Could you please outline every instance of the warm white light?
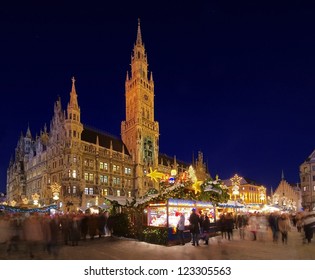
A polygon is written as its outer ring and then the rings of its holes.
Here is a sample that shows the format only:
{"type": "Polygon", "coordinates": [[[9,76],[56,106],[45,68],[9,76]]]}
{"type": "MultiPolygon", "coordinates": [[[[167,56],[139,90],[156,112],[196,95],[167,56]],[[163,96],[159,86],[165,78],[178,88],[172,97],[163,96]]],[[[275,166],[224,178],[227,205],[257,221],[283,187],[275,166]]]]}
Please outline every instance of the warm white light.
{"type": "Polygon", "coordinates": [[[32,195],[33,203],[34,205],[38,205],[39,199],[40,196],[36,193],[32,195]]]}

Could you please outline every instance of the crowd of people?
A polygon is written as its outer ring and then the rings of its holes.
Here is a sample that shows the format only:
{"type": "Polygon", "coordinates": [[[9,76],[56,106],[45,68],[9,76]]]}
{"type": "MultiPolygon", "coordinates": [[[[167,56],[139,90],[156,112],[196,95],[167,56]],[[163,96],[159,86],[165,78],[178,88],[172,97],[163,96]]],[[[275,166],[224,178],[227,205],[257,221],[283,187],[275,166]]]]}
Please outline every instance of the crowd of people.
{"type": "MultiPolygon", "coordinates": [[[[30,259],[35,258],[34,254],[40,250],[45,251],[53,257],[57,259],[60,245],[78,246],[80,242],[112,235],[113,225],[112,215],[111,217],[107,211],[99,214],[66,214],[44,215],[36,213],[26,213],[4,214],[0,215],[0,250],[4,250],[9,255],[17,251],[22,250],[26,251],[30,259]]],[[[257,240],[265,240],[268,231],[272,232],[272,238],[273,242],[277,243],[281,240],[283,244],[287,244],[292,227],[296,227],[297,231],[303,235],[303,243],[311,243],[315,226],[315,211],[305,211],[292,214],[275,212],[266,214],[258,213],[224,213],[219,216],[214,227],[210,222],[208,213],[192,209],[189,219],[189,229],[191,236],[191,244],[198,247],[202,241],[204,245],[209,245],[209,239],[210,235],[219,235],[223,239],[233,240],[233,234],[239,233],[240,239],[257,240]]],[[[177,228],[178,237],[181,245],[185,245],[186,241],[184,232],[188,229],[185,226],[185,216],[183,212],[179,217],[177,228]]]]}
{"type": "MultiPolygon", "coordinates": [[[[259,240],[265,240],[267,232],[270,229],[272,233],[272,239],[276,244],[280,239],[283,244],[288,244],[288,236],[292,227],[296,227],[303,237],[303,243],[310,243],[313,238],[313,232],[315,228],[315,212],[307,210],[292,214],[282,212],[262,213],[257,212],[251,213],[233,213],[229,212],[220,214],[216,222],[216,232],[220,234],[222,239],[233,240],[233,233],[238,232],[240,239],[249,239],[254,241],[259,240]]],[[[191,235],[191,244],[194,246],[199,246],[200,240],[203,240],[205,245],[209,245],[210,223],[208,214],[201,211],[197,212],[196,209],[192,209],[189,219],[189,228],[191,235]]],[[[184,239],[185,223],[185,218],[183,213],[180,217],[178,224],[178,233],[180,241],[180,244],[185,245],[184,239]]]]}
{"type": "Polygon", "coordinates": [[[5,251],[8,255],[19,250],[21,246],[26,249],[30,258],[34,258],[34,252],[38,250],[43,250],[50,254],[57,259],[59,246],[61,244],[73,246],[78,246],[80,240],[85,242],[88,238],[91,240],[105,236],[110,236],[112,233],[112,219],[108,212],[97,214],[81,214],[49,215],[41,215],[36,213],[20,213],[0,215],[0,249],[5,251]]]}

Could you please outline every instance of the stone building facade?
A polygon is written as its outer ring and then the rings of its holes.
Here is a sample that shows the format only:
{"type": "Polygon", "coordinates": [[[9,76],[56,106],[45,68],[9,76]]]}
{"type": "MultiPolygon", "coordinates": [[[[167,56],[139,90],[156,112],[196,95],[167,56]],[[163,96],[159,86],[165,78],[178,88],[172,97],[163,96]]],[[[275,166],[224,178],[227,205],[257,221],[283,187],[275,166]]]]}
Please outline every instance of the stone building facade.
{"type": "Polygon", "coordinates": [[[267,204],[267,188],[258,183],[248,178],[239,177],[236,173],[231,179],[227,179],[223,181],[228,188],[228,192],[230,196],[230,199],[234,201],[238,201],[248,207],[252,206],[267,204]]]}
{"type": "MultiPolygon", "coordinates": [[[[54,103],[54,111],[49,130],[46,126],[33,138],[29,126],[25,135],[21,134],[15,150],[15,156],[10,161],[7,173],[7,201],[11,204],[30,204],[34,199],[34,195],[38,195],[38,204],[47,205],[56,201],[62,209],[69,211],[94,205],[103,206],[106,199],[114,199],[121,202],[143,196],[152,188],[158,190],[159,186],[157,182],[152,181],[146,174],[152,169],[168,174],[173,169],[180,173],[188,169],[189,164],[168,156],[159,152],[159,124],[154,117],[154,83],[152,73],[149,74],[147,56],[142,39],[139,21],[136,40],[131,60],[131,74],[127,73],[125,85],[126,119],[121,124],[121,139],[97,129],[86,126],[81,121],[81,112],[75,85],[76,80],[72,77],[72,86],[66,110],[63,109],[60,98],[54,103]]],[[[204,163],[198,161],[203,160],[201,152],[196,164],[200,173],[207,173],[204,163]]]]}
{"type": "Polygon", "coordinates": [[[300,166],[300,181],[301,187],[302,205],[304,208],[308,208],[311,210],[315,208],[315,149],[310,155],[300,166]]]}
{"type": "Polygon", "coordinates": [[[282,210],[293,211],[300,211],[302,208],[302,203],[301,192],[299,186],[290,184],[286,181],[283,174],[280,182],[276,190],[275,191],[272,195],[272,204],[274,205],[278,205],[282,210]]]}

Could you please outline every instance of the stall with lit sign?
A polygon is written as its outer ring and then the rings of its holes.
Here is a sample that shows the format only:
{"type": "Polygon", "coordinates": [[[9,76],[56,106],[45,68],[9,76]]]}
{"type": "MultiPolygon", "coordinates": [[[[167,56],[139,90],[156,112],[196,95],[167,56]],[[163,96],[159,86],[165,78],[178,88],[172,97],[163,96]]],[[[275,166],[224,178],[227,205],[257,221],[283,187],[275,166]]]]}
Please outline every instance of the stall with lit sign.
{"type": "Polygon", "coordinates": [[[215,208],[212,203],[208,202],[195,201],[191,200],[177,199],[171,199],[171,198],[165,201],[150,203],[147,209],[147,216],[148,226],[155,227],[164,227],[168,228],[168,239],[170,242],[178,240],[176,229],[180,216],[183,213],[185,217],[185,229],[184,234],[186,240],[190,240],[189,223],[189,217],[193,208],[197,209],[197,212],[208,216],[210,220],[212,227],[213,231],[215,231],[215,208]]]}

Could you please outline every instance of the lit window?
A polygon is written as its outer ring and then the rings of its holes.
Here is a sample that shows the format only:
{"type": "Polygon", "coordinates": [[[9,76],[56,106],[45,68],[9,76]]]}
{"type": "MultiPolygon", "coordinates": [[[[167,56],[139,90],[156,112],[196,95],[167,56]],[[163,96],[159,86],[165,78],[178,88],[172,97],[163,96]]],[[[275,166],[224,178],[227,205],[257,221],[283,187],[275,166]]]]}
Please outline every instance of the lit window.
{"type": "Polygon", "coordinates": [[[77,178],[77,174],[76,170],[73,170],[72,172],[72,176],[73,178],[77,178]]]}
{"type": "Polygon", "coordinates": [[[85,164],[83,165],[88,166],[88,162],[85,158],[84,163],[85,164]]]}
{"type": "Polygon", "coordinates": [[[85,188],[84,190],[84,194],[88,194],[88,188],[85,188]]]}
{"type": "Polygon", "coordinates": [[[128,197],[131,197],[131,191],[128,191],[128,197]]]}
{"type": "Polygon", "coordinates": [[[108,183],[108,177],[105,175],[100,175],[100,182],[103,183],[108,183]]]}
{"type": "Polygon", "coordinates": [[[89,175],[86,171],[84,174],[84,178],[86,182],[87,181],[89,180],[89,175]]]}
{"type": "Polygon", "coordinates": [[[73,186],[73,194],[76,194],[76,186],[73,186]]]}
{"type": "Polygon", "coordinates": [[[94,181],[94,174],[90,173],[89,174],[89,181],[94,181]]]}
{"type": "Polygon", "coordinates": [[[102,162],[100,162],[100,169],[103,170],[104,168],[104,163],[102,162]]]}
{"type": "Polygon", "coordinates": [[[68,188],[68,194],[72,193],[71,192],[71,188],[69,186],[68,188]]]}
{"type": "Polygon", "coordinates": [[[71,170],[69,168],[68,172],[68,176],[70,179],[71,175],[71,170]]]}
{"type": "Polygon", "coordinates": [[[120,190],[117,190],[117,196],[121,196],[121,194],[120,190]]]}
{"type": "Polygon", "coordinates": [[[113,165],[113,172],[116,172],[117,170],[117,166],[115,165],[113,165]]]}
{"type": "Polygon", "coordinates": [[[92,195],[93,195],[93,188],[89,188],[89,194],[92,195]]]}
{"type": "Polygon", "coordinates": [[[306,191],[306,187],[303,187],[304,193],[306,191]]]}

